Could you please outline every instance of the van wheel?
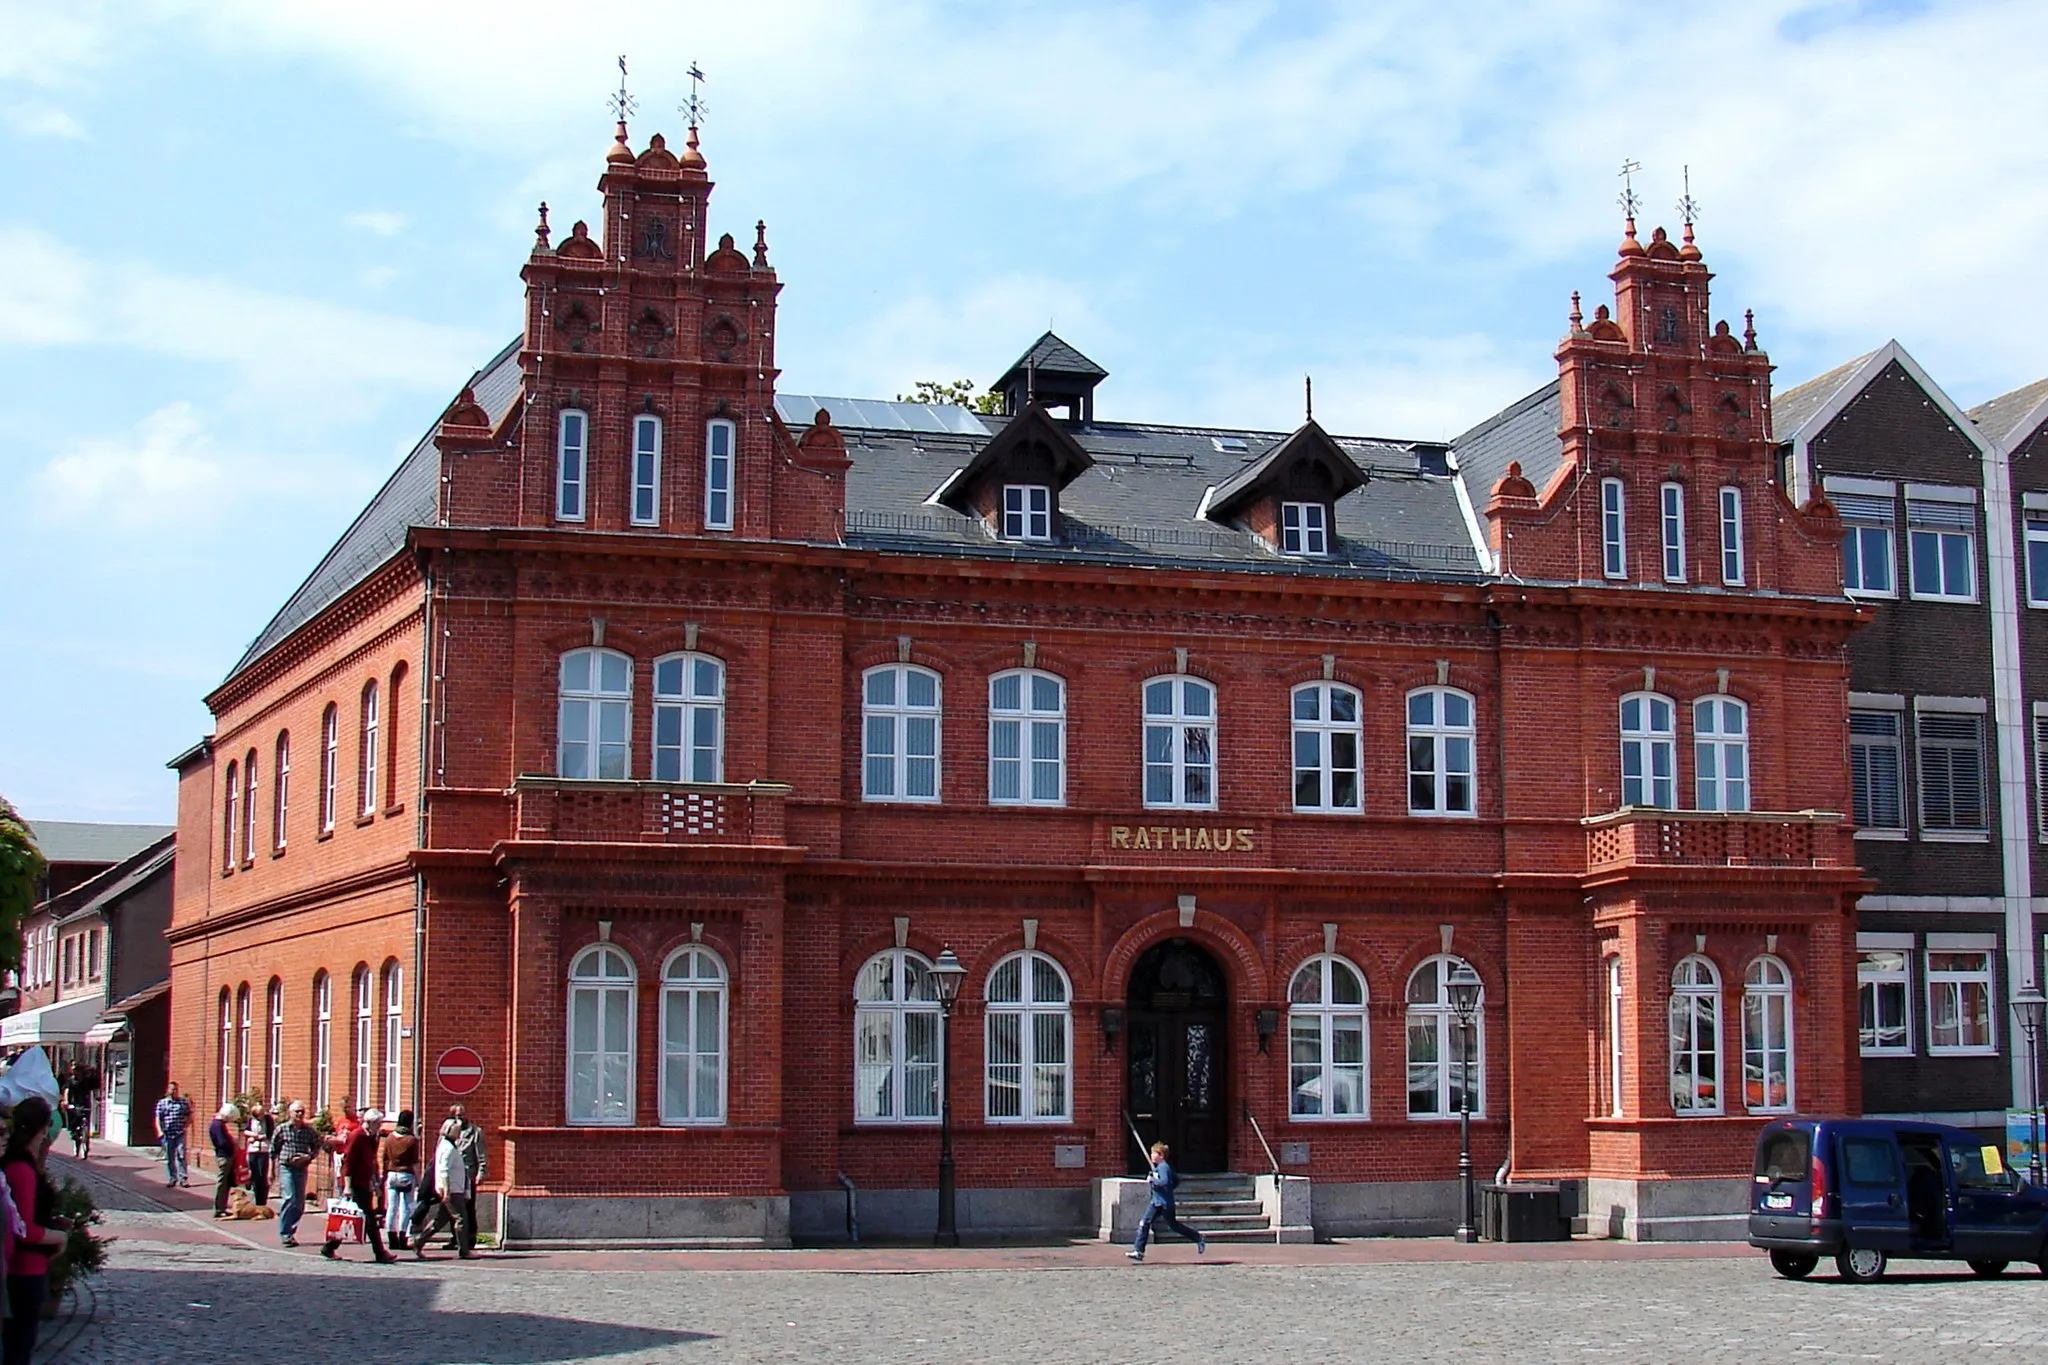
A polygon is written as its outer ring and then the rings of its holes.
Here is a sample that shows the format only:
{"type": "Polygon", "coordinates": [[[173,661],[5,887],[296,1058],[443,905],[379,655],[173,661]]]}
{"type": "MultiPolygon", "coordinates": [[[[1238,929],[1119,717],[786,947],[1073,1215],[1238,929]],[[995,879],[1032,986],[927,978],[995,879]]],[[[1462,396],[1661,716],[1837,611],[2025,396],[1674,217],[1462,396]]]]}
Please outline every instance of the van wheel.
{"type": "Polygon", "coordinates": [[[1997,1277],[2003,1274],[2010,1263],[2003,1260],[1972,1260],[1967,1263],[1975,1275],[1985,1278],[1997,1277]]]}
{"type": "Polygon", "coordinates": [[[1796,1280],[1805,1278],[1817,1267],[1819,1256],[1798,1253],[1784,1250],[1774,1250],[1769,1253],[1772,1266],[1777,1273],[1784,1278],[1796,1280]]]}
{"type": "Polygon", "coordinates": [[[1883,1276],[1887,1263],[1885,1253],[1867,1247],[1842,1250],[1835,1258],[1839,1275],[1844,1281],[1859,1284],[1874,1283],[1883,1276]]]}

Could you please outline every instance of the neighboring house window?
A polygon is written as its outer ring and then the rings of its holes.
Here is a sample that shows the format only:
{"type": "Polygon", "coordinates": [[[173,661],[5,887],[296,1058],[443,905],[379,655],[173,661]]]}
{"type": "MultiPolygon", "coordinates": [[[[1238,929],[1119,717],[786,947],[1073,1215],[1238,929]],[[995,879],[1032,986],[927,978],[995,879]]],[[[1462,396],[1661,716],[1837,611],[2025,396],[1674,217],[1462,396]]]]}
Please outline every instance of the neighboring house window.
{"type": "Polygon", "coordinates": [[[857,974],[855,990],[855,1118],[866,1123],[924,1123],[938,1120],[940,1095],[941,1013],[929,961],[909,949],[890,949],[869,960],[857,974]]]}
{"type": "Polygon", "coordinates": [[[633,1062],[636,976],[631,961],[621,949],[607,942],[586,947],[570,965],[568,988],[568,1120],[571,1124],[630,1125],[633,1119],[631,1086],[633,1062]]]}
{"type": "Polygon", "coordinates": [[[588,418],[582,410],[566,409],[560,413],[558,427],[557,519],[569,521],[584,520],[586,495],[588,418]]]}
{"type": "Polygon", "coordinates": [[[1007,485],[1003,487],[1002,537],[1011,540],[1046,541],[1051,540],[1051,488],[1043,485],[1007,485]]]}
{"type": "Polygon", "coordinates": [[[1903,949],[1860,949],[1857,970],[1860,1013],[1859,1044],[1863,1055],[1911,1055],[1914,1050],[1910,1014],[1910,982],[1909,953],[1903,949]]]}
{"type": "Polygon", "coordinates": [[[1719,1030],[1720,980],[1716,967],[1702,955],[1689,955],[1674,968],[1669,1013],[1669,1033],[1672,1107],[1680,1117],[1721,1114],[1719,1030]]]}
{"type": "Polygon", "coordinates": [[[1905,829],[1901,720],[1900,713],[1879,711],[1852,711],[1849,717],[1853,820],[1860,829],[1899,830],[1905,829]]]}
{"type": "Polygon", "coordinates": [[[267,1065],[267,1083],[265,1098],[275,1105],[282,1096],[283,1010],[283,990],[281,980],[273,978],[268,987],[266,997],[267,1037],[266,1059],[267,1065]]]}
{"type": "Polygon", "coordinates": [[[911,665],[889,665],[868,670],[863,679],[863,792],[865,800],[936,802],[939,798],[940,678],[934,671],[911,665]]]}
{"type": "Polygon", "coordinates": [[[376,809],[379,751],[379,700],[377,683],[372,681],[365,685],[361,698],[359,762],[359,817],[371,817],[376,809]]]}
{"type": "Polygon", "coordinates": [[[1780,960],[1765,955],[1752,962],[1746,971],[1743,1004],[1743,1075],[1745,1107],[1751,1112],[1783,1112],[1793,1108],[1792,984],[1789,971],[1780,960]]]}
{"type": "Polygon", "coordinates": [[[1281,549],[1284,554],[1320,557],[1329,554],[1326,506],[1320,502],[1282,502],[1281,507],[1281,549]]]}
{"type": "Polygon", "coordinates": [[[1976,516],[1975,504],[1909,500],[1907,510],[1912,594],[1913,598],[1973,602],[1976,598],[1974,535],[1976,516]]]}
{"type": "Polygon", "coordinates": [[[1408,1113],[1411,1118],[1456,1117],[1469,1090],[1473,1116],[1483,1113],[1484,993],[1469,1029],[1461,1028],[1451,1004],[1449,977],[1463,963],[1456,957],[1445,955],[1426,960],[1409,978],[1406,995],[1408,1113]]]}
{"type": "Polygon", "coordinates": [[[1625,1099],[1625,995],[1622,962],[1619,954],[1606,957],[1607,1016],[1610,1116],[1617,1118],[1624,1117],[1625,1099]]]}
{"type": "Polygon", "coordinates": [[[1467,693],[1439,687],[1413,691],[1407,697],[1408,804],[1411,815],[1474,815],[1476,808],[1474,753],[1476,739],[1474,701],[1467,693]]]}
{"type": "Polygon", "coordinates": [[[287,847],[288,833],[290,762],[289,751],[289,733],[281,731],[276,741],[275,752],[273,797],[273,850],[281,853],[287,847]]]}
{"type": "Polygon", "coordinates": [[[383,974],[384,992],[384,1011],[383,1100],[386,1112],[394,1114],[402,1108],[401,1085],[401,1044],[403,1032],[402,1000],[403,996],[403,970],[400,964],[394,961],[386,964],[383,974]]]}
{"type": "Polygon", "coordinates": [[[655,526],[659,520],[659,488],[662,436],[661,418],[651,415],[642,415],[634,418],[631,506],[631,523],[637,526],[655,526]]]}
{"type": "Polygon", "coordinates": [[[1622,805],[1669,809],[1675,807],[1675,706],[1669,698],[1654,693],[1635,693],[1622,698],[1620,713],[1622,772],[1622,805]]]}
{"type": "Polygon", "coordinates": [[[256,836],[259,830],[258,759],[256,751],[252,748],[244,756],[243,825],[241,840],[241,853],[244,866],[252,865],[256,846],[256,836]]]}
{"type": "Polygon", "coordinates": [[[1215,775],[1215,690],[1209,683],[1188,676],[1154,678],[1144,684],[1144,804],[1149,808],[1213,809],[1216,804],[1215,775]]]}
{"type": "Polygon", "coordinates": [[[736,426],[731,420],[721,418],[711,420],[706,426],[706,479],[705,526],[712,530],[729,530],[733,528],[734,474],[734,457],[736,442],[736,426]]]}
{"type": "Polygon", "coordinates": [[[1070,987],[1065,974],[1050,956],[1029,950],[1003,959],[989,975],[987,990],[986,1053],[986,1117],[989,1122],[1069,1121],[1072,1116],[1070,987]]]}
{"type": "Polygon", "coordinates": [[[1730,486],[1719,489],[1721,572],[1723,583],[1732,587],[1746,582],[1745,545],[1741,489],[1730,486]]]}
{"type": "Polygon", "coordinates": [[[654,777],[656,781],[717,783],[723,780],[722,761],[725,669],[721,661],[708,655],[689,653],[665,656],[654,662],[654,777]]]}
{"type": "Polygon", "coordinates": [[[562,656],[559,671],[558,742],[557,772],[560,777],[578,779],[627,780],[630,776],[629,749],[632,661],[622,653],[597,647],[569,651],[562,656]]]}
{"type": "Polygon", "coordinates": [[[1061,805],[1064,800],[1064,764],[1066,729],[1064,681],[1055,675],[1037,670],[1015,670],[994,675],[990,681],[990,759],[989,800],[997,804],[1061,805]]]}
{"type": "Polygon", "coordinates": [[[1896,595],[1893,530],[1896,519],[1895,503],[1891,497],[1829,493],[1846,526],[1843,546],[1844,585],[1847,592],[1886,596],[1896,595]]]}
{"type": "Polygon", "coordinates": [[[320,831],[329,834],[335,828],[337,805],[338,734],[338,708],[331,702],[323,712],[320,785],[320,831]]]}
{"type": "Polygon", "coordinates": [[[1976,833],[1988,829],[1982,745],[1982,719],[1981,715],[1922,711],[1916,717],[1920,816],[1922,831],[1976,833]]]}
{"type": "Polygon", "coordinates": [[[2048,842],[2048,714],[2037,713],[2033,720],[2036,751],[2035,756],[2037,787],[2037,819],[2040,839],[2048,842]]]}
{"type": "Polygon", "coordinates": [[[1624,484],[1620,479],[1606,478],[1601,481],[1601,516],[1602,570],[1605,577],[1617,579],[1626,577],[1625,521],[1624,484]]]}
{"type": "Polygon", "coordinates": [[[1684,490],[1680,484],[1667,482],[1660,486],[1660,523],[1663,578],[1669,582],[1685,582],[1686,576],[1684,490]]]}
{"type": "Polygon", "coordinates": [[[331,1094],[332,977],[324,970],[316,975],[313,988],[315,1025],[314,1042],[314,1085],[316,1109],[323,1110],[329,1106],[331,1094]]]}
{"type": "Polygon", "coordinates": [[[358,966],[353,977],[355,1003],[353,1045],[353,1060],[354,1068],[352,1097],[359,1110],[372,1104],[374,1004],[374,984],[370,969],[365,964],[358,966]]]}
{"type": "Polygon", "coordinates": [[[1746,811],[1750,809],[1748,708],[1744,703],[1724,695],[1696,700],[1694,708],[1694,728],[1697,808],[1706,811],[1746,811]]]}
{"type": "Polygon", "coordinates": [[[727,978],[724,965],[716,953],[698,945],[673,952],[663,967],[660,1028],[662,1042],[661,1121],[666,1124],[716,1124],[724,1122],[726,1107],[727,978]]]}
{"type": "Polygon", "coordinates": [[[1363,1119],[1369,1117],[1367,990],[1362,973],[1348,959],[1324,953],[1307,961],[1294,974],[1289,989],[1290,1117],[1297,1119],[1363,1119]]]}
{"type": "Polygon", "coordinates": [[[1926,956],[1926,987],[1928,998],[1929,1052],[1937,1054],[1989,1054],[1997,1050],[1992,1006],[1994,987],[1991,951],[1950,951],[1929,949],[1926,956]]]}
{"type": "Polygon", "coordinates": [[[1353,688],[1335,683],[1310,683],[1295,688],[1292,694],[1294,807],[1299,811],[1331,811],[1354,812],[1362,810],[1361,758],[1362,742],[1360,697],[1353,688]]]}
{"type": "Polygon", "coordinates": [[[239,801],[240,783],[238,762],[230,761],[226,767],[223,827],[223,871],[232,872],[236,866],[236,842],[239,826],[239,801]]]}
{"type": "Polygon", "coordinates": [[[237,1026],[236,1033],[236,1086],[234,1094],[240,1095],[249,1093],[251,1062],[252,1032],[252,1007],[249,984],[243,983],[237,992],[236,1009],[237,1026]]]}
{"type": "Polygon", "coordinates": [[[2025,548],[2027,569],[2028,601],[2033,606],[2048,606],[2048,511],[2030,511],[2025,512],[2025,548]]]}

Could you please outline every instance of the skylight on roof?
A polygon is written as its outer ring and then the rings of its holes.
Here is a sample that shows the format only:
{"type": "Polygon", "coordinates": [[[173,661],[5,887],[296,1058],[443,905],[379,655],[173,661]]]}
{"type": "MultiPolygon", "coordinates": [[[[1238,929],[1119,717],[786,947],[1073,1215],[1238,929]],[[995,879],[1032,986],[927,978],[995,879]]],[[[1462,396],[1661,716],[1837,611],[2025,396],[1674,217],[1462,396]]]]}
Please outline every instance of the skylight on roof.
{"type": "Polygon", "coordinates": [[[1249,452],[1249,443],[1242,437],[1211,436],[1211,445],[1220,453],[1244,454],[1249,452]]]}

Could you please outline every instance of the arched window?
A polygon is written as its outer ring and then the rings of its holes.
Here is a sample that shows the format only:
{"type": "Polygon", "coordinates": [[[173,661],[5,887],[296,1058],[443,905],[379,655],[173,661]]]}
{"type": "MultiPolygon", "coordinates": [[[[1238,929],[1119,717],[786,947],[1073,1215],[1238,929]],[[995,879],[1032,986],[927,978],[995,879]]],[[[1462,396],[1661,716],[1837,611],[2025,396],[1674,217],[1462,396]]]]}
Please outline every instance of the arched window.
{"type": "Polygon", "coordinates": [[[1069,1121],[1072,1115],[1070,986],[1064,972],[1052,958],[1034,950],[1006,956],[990,974],[987,985],[986,1058],[986,1118],[991,1122],[1069,1121]]]}
{"type": "Polygon", "coordinates": [[[224,1105],[233,1097],[234,1059],[234,1022],[232,997],[228,988],[223,987],[219,995],[219,1104],[224,1105]]]}
{"type": "Polygon", "coordinates": [[[1144,805],[1149,808],[1213,809],[1216,805],[1216,690],[1207,682],[1186,675],[1149,679],[1143,687],[1144,805]]]}
{"type": "Polygon", "coordinates": [[[364,685],[360,702],[359,786],[358,817],[370,817],[375,813],[378,788],[379,737],[379,703],[378,684],[373,680],[364,685]]]}
{"type": "Polygon", "coordinates": [[[1066,729],[1065,684],[1057,675],[1037,670],[1012,670],[994,675],[990,680],[989,801],[996,804],[1062,805],[1064,801],[1064,764],[1066,729]]]}
{"type": "Polygon", "coordinates": [[[1746,971],[1743,1004],[1743,1055],[1745,1106],[1750,1112],[1784,1112],[1794,1108],[1791,975],[1782,961],[1770,955],[1753,960],[1746,971]]]}
{"type": "Polygon", "coordinates": [[[315,977],[313,988],[314,1014],[314,1085],[316,1108],[325,1111],[331,1099],[332,978],[323,969],[315,977]]]}
{"type": "Polygon", "coordinates": [[[566,521],[582,521],[585,516],[585,497],[587,481],[588,423],[587,414],[580,409],[564,408],[558,416],[558,445],[556,507],[556,518],[566,521]]]}
{"type": "Polygon", "coordinates": [[[386,693],[388,715],[384,724],[385,740],[383,802],[387,811],[397,806],[399,797],[402,688],[409,670],[406,662],[401,661],[392,668],[386,693]]]}
{"type": "Polygon", "coordinates": [[[290,758],[289,753],[290,743],[288,731],[279,731],[275,747],[273,798],[273,849],[277,852],[285,851],[288,840],[290,758]]]}
{"type": "Polygon", "coordinates": [[[338,710],[335,704],[329,703],[323,712],[320,785],[320,830],[323,834],[332,832],[335,827],[337,808],[338,734],[338,710]]]}
{"type": "Polygon", "coordinates": [[[352,1096],[358,1111],[373,1104],[372,1079],[373,1065],[374,984],[371,971],[366,964],[359,964],[353,976],[355,1007],[352,1057],[354,1066],[352,1096]]]}
{"type": "Polygon", "coordinates": [[[1361,1119],[1369,1116],[1367,992],[1362,973],[1347,959],[1326,953],[1310,959],[1295,971],[1289,989],[1290,1116],[1297,1119],[1361,1119]]]}
{"type": "Polygon", "coordinates": [[[403,1031],[403,968],[396,960],[388,962],[383,969],[384,1009],[383,1104],[387,1111],[394,1113],[401,1108],[401,1046],[403,1031]]]}
{"type": "Polygon", "coordinates": [[[1358,691],[1341,684],[1322,682],[1297,686],[1292,693],[1294,806],[1297,811],[1362,811],[1361,756],[1361,709],[1358,691]]]}
{"type": "Polygon", "coordinates": [[[249,984],[243,983],[238,989],[236,1001],[236,1081],[235,1094],[247,1094],[250,1088],[252,1057],[252,1004],[249,984]]]}
{"type": "Polygon", "coordinates": [[[868,670],[863,678],[863,795],[869,801],[937,801],[939,797],[939,762],[941,691],[939,675],[927,669],[910,665],[889,665],[868,670]]]}
{"type": "Polygon", "coordinates": [[[937,989],[927,959],[909,949],[892,949],[876,955],[865,964],[856,977],[855,1118],[866,1123],[926,1123],[939,1117],[941,1020],[937,989]]]}
{"type": "Polygon", "coordinates": [[[736,441],[736,425],[728,419],[716,418],[708,422],[706,428],[705,527],[710,530],[731,530],[733,526],[734,478],[734,460],[736,441]]]}
{"type": "Polygon", "coordinates": [[[1670,809],[1676,806],[1675,707],[1671,699],[1654,693],[1634,693],[1624,697],[1619,705],[1622,770],[1622,805],[1670,809]]]}
{"type": "Polygon", "coordinates": [[[1624,1116],[1625,1085],[1625,996],[1621,957],[1617,954],[1606,957],[1607,1034],[1610,1116],[1618,1118],[1624,1116]]]}
{"type": "Polygon", "coordinates": [[[257,845],[256,838],[260,825],[258,787],[258,758],[256,749],[252,748],[245,754],[243,778],[243,826],[241,838],[241,852],[244,867],[252,863],[257,845]]]}
{"type": "Polygon", "coordinates": [[[1475,703],[1469,694],[1442,686],[1411,691],[1407,699],[1407,730],[1409,789],[1408,803],[1410,815],[1470,816],[1476,814],[1475,749],[1475,703]]]}
{"type": "Polygon", "coordinates": [[[662,1040],[661,1121],[666,1124],[719,1124],[726,1118],[727,975],[723,962],[712,950],[694,944],[674,952],[663,966],[660,1028],[662,1040]]]}
{"type": "Polygon", "coordinates": [[[1469,1029],[1461,1027],[1452,1004],[1449,980],[1458,967],[1470,965],[1453,955],[1432,956],[1413,972],[1407,984],[1407,1018],[1408,1110],[1411,1118],[1457,1117],[1465,1094],[1470,1093],[1472,1114],[1483,1113],[1484,1081],[1484,992],[1469,1029]]]}
{"type": "Polygon", "coordinates": [[[1674,1112],[1681,1116],[1715,1115],[1722,1112],[1719,1034],[1720,977],[1714,965],[1702,955],[1685,957],[1674,970],[1669,1011],[1670,1024],[1671,1096],[1674,1112]]]}
{"type": "Polygon", "coordinates": [[[660,417],[650,414],[635,416],[633,424],[633,451],[630,520],[634,526],[656,526],[659,521],[659,499],[662,440],[662,423],[660,417]]]}
{"type": "Polygon", "coordinates": [[[236,841],[239,823],[239,803],[240,783],[238,762],[230,761],[226,767],[223,830],[223,871],[232,872],[236,865],[236,841]]]}
{"type": "Polygon", "coordinates": [[[1709,811],[1746,811],[1750,809],[1748,707],[1742,702],[1728,696],[1712,696],[1694,702],[1694,726],[1697,809],[1709,811]]]}
{"type": "Polygon", "coordinates": [[[266,1099],[275,1104],[280,1100],[282,1093],[283,1015],[283,990],[281,980],[273,977],[266,991],[267,1040],[266,1055],[266,1099]]]}
{"type": "Polygon", "coordinates": [[[607,649],[584,648],[566,652],[560,660],[558,722],[558,776],[575,779],[627,780],[630,776],[629,746],[632,661],[624,654],[607,649]]]}
{"type": "Polygon", "coordinates": [[[677,653],[654,661],[654,777],[656,781],[717,783],[723,780],[722,760],[725,668],[720,660],[702,653],[677,653]]]}
{"type": "Polygon", "coordinates": [[[630,1126],[634,1116],[631,1082],[633,1065],[636,974],[631,960],[621,948],[609,943],[599,943],[582,950],[571,964],[568,986],[568,1121],[573,1124],[630,1126]]]}

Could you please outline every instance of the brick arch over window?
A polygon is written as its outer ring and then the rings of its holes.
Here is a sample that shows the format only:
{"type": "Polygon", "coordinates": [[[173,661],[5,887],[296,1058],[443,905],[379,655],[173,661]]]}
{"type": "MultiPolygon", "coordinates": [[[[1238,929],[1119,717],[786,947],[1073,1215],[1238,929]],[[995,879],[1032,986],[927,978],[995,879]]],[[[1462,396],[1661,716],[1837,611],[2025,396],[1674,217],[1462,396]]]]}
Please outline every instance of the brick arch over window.
{"type": "Polygon", "coordinates": [[[889,664],[906,664],[926,668],[947,678],[963,669],[964,661],[953,653],[913,638],[907,659],[903,657],[900,641],[892,637],[862,645],[848,654],[848,673],[856,677],[876,667],[889,664]]]}
{"type": "Polygon", "coordinates": [[[1177,909],[1164,909],[1139,920],[1111,947],[1102,972],[1102,988],[1109,998],[1122,996],[1138,958],[1156,943],[1182,936],[1209,950],[1226,969],[1231,997],[1237,1003],[1271,1000],[1275,991],[1257,948],[1231,921],[1215,913],[1197,910],[1193,926],[1182,928],[1177,909]]]}
{"type": "MultiPolygon", "coordinates": [[[[1336,936],[1334,954],[1348,960],[1363,973],[1372,1009],[1389,1009],[1387,1003],[1398,995],[1406,979],[1382,942],[1370,936],[1354,932],[1351,926],[1343,925],[1336,936]]],[[[1325,953],[1325,939],[1318,926],[1314,931],[1293,934],[1281,941],[1275,956],[1279,969],[1274,979],[1284,987],[1301,965],[1325,953]]],[[[1327,918],[1332,921],[1339,920],[1338,912],[1332,911],[1327,918]]]]}
{"type": "MultiPolygon", "coordinates": [[[[1035,938],[1035,951],[1054,959],[1066,974],[1075,1003],[1093,999],[1100,983],[1088,959],[1087,951],[1078,943],[1041,926],[1035,938]]],[[[990,975],[1003,960],[1027,950],[1021,927],[977,947],[961,992],[961,998],[985,999],[990,975]]]]}

